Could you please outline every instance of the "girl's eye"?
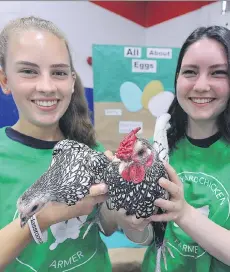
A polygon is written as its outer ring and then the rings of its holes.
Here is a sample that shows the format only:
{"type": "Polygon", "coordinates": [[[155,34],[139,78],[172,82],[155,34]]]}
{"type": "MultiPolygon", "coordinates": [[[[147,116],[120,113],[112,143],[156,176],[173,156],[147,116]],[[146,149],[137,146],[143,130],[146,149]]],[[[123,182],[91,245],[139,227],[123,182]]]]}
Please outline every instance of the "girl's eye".
{"type": "Polygon", "coordinates": [[[59,77],[66,77],[68,74],[66,72],[62,71],[57,71],[53,72],[53,75],[59,77]]]}
{"type": "Polygon", "coordinates": [[[217,70],[213,72],[212,71],[212,75],[217,76],[221,76],[219,77],[224,76],[228,75],[228,72],[225,70],[217,70]]]}
{"type": "Polygon", "coordinates": [[[196,72],[192,70],[184,70],[182,73],[182,74],[187,75],[196,75],[196,72]]]}
{"type": "Polygon", "coordinates": [[[24,69],[20,71],[20,73],[28,75],[32,75],[37,74],[37,72],[33,70],[29,69],[24,69]]]}

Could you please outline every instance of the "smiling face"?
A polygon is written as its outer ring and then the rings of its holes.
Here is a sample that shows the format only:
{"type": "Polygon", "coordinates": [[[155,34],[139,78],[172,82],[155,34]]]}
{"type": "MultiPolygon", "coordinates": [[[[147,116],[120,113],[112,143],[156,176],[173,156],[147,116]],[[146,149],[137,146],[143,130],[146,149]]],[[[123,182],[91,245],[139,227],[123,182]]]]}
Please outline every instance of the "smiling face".
{"type": "Polygon", "coordinates": [[[11,33],[6,56],[6,65],[4,77],[2,72],[2,77],[1,84],[3,88],[7,85],[7,89],[11,91],[19,112],[19,122],[25,126],[29,127],[34,126],[41,127],[56,126],[68,107],[71,99],[74,83],[74,78],[70,66],[69,54],[64,41],[49,32],[36,30],[30,30],[26,31],[20,31],[20,33],[11,33]]]}
{"type": "Polygon", "coordinates": [[[177,98],[180,105],[188,115],[189,120],[198,121],[216,121],[217,118],[225,109],[230,96],[228,70],[228,62],[224,47],[218,42],[214,40],[205,38],[198,41],[189,46],[183,58],[177,81],[177,98]]]}

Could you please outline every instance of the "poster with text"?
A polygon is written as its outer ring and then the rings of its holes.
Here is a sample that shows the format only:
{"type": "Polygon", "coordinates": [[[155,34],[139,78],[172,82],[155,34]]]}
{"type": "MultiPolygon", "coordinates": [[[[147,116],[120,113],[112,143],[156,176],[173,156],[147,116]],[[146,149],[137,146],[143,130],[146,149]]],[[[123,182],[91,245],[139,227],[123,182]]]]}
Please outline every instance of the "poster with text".
{"type": "Polygon", "coordinates": [[[149,138],[153,136],[155,121],[158,116],[167,111],[174,97],[175,92],[174,87],[175,72],[180,49],[178,48],[160,47],[148,46],[150,47],[130,46],[106,45],[93,45],[93,62],[94,96],[94,110],[95,126],[97,134],[97,139],[103,143],[107,149],[114,151],[116,150],[121,140],[133,129],[137,127],[141,128],[139,132],[141,137],[149,138]]]}

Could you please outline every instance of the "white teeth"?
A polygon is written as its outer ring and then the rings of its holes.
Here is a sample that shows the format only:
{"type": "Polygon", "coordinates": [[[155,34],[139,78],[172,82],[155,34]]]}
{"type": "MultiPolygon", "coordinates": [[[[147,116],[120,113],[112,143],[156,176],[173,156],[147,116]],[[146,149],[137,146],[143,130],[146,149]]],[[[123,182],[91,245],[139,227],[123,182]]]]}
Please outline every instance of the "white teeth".
{"type": "Polygon", "coordinates": [[[192,101],[199,104],[208,103],[212,102],[214,99],[212,98],[191,98],[192,101]]]}
{"type": "Polygon", "coordinates": [[[34,100],[34,103],[40,106],[46,107],[50,107],[56,104],[57,104],[58,101],[56,100],[50,101],[46,101],[34,100]]]}

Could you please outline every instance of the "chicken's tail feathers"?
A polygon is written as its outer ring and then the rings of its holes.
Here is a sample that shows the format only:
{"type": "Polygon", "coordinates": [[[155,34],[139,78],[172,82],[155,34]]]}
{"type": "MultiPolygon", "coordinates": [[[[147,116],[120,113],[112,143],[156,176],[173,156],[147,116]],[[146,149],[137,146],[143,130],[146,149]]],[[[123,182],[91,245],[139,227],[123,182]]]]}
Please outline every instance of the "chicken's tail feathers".
{"type": "Polygon", "coordinates": [[[171,119],[171,115],[167,113],[165,113],[158,117],[156,121],[155,126],[153,138],[153,147],[155,151],[156,156],[162,161],[166,161],[169,162],[169,149],[167,136],[167,132],[170,127],[169,119],[170,120],[171,119]]]}
{"type": "MultiPolygon", "coordinates": [[[[156,262],[155,271],[153,272],[161,272],[161,259],[163,256],[164,266],[164,271],[166,271],[168,270],[166,253],[166,249],[171,257],[174,258],[175,258],[171,250],[167,245],[166,243],[165,234],[166,230],[167,222],[152,222],[153,226],[154,235],[154,239],[156,252],[156,262]]],[[[162,211],[158,212],[160,213],[164,212],[162,211]]]]}

